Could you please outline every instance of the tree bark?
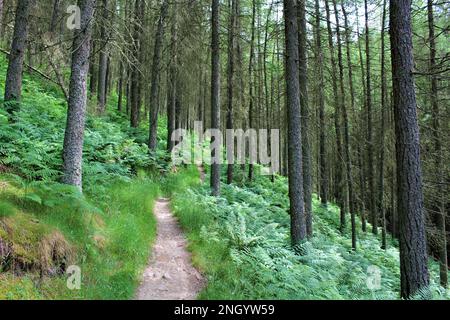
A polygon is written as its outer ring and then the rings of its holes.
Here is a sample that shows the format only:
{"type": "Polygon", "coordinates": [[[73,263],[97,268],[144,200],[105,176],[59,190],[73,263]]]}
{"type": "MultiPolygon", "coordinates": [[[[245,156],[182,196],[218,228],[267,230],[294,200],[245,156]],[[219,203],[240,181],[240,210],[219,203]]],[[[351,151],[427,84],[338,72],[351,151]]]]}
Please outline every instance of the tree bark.
{"type": "Polygon", "coordinates": [[[167,105],[168,123],[168,127],[167,148],[169,152],[173,150],[174,144],[172,140],[172,134],[175,129],[176,125],[176,115],[177,93],[177,49],[178,32],[177,21],[177,6],[174,2],[171,32],[170,65],[168,67],[169,72],[168,79],[168,98],[167,105]]]}
{"type": "Polygon", "coordinates": [[[381,249],[387,249],[386,226],[385,208],[384,199],[384,178],[385,156],[385,118],[387,93],[387,89],[385,69],[385,63],[386,59],[385,52],[385,36],[386,10],[386,0],[384,0],[383,3],[382,24],[381,35],[381,115],[380,146],[379,170],[378,199],[378,209],[381,213],[382,231],[382,242],[381,249]]]}
{"type": "Polygon", "coordinates": [[[313,233],[312,218],[312,170],[311,149],[309,131],[309,125],[310,119],[309,110],[308,87],[307,51],[307,32],[306,9],[306,0],[298,0],[298,11],[299,33],[299,75],[300,95],[302,135],[302,147],[303,169],[303,185],[305,210],[306,228],[308,237],[311,237],[313,233]]]}
{"type": "Polygon", "coordinates": [[[119,73],[118,92],[118,105],[117,107],[119,112],[122,112],[123,106],[123,92],[124,76],[124,72],[123,61],[121,60],[119,64],[119,73]]]}
{"type": "Polygon", "coordinates": [[[330,51],[331,73],[335,113],[334,114],[334,119],[337,151],[335,160],[334,191],[336,201],[340,209],[340,229],[342,233],[346,227],[345,206],[345,192],[343,192],[344,187],[343,180],[343,167],[342,162],[343,158],[342,141],[341,117],[337,79],[338,72],[335,57],[335,50],[331,25],[330,9],[329,4],[329,0],[325,0],[325,5],[327,21],[328,37],[328,43],[330,51]]]}
{"type": "Polygon", "coordinates": [[[149,113],[149,147],[150,151],[155,151],[157,146],[157,136],[158,122],[159,106],[157,103],[158,94],[158,90],[160,75],[160,68],[161,52],[164,34],[164,28],[165,20],[167,15],[168,7],[168,1],[164,0],[161,7],[161,11],[156,33],[153,57],[153,61],[151,75],[151,82],[150,103],[149,105],[151,109],[149,113]]]}
{"type": "Polygon", "coordinates": [[[395,109],[395,115],[396,149],[398,194],[397,201],[398,208],[400,236],[401,297],[408,298],[429,286],[429,277],[427,264],[426,239],[423,206],[422,179],[420,156],[419,127],[418,128],[417,110],[413,74],[414,66],[412,48],[411,5],[411,0],[390,0],[390,28],[392,60],[393,93],[395,109]]]}
{"type": "MultiPolygon", "coordinates": [[[[234,89],[233,91],[235,76],[235,49],[236,44],[235,35],[236,31],[237,11],[237,0],[230,0],[230,13],[229,20],[228,43],[228,56],[227,79],[227,110],[226,129],[229,130],[233,129],[233,99],[234,89]]],[[[230,184],[233,182],[234,161],[233,157],[234,153],[234,149],[228,150],[227,148],[227,183],[230,184]]],[[[235,146],[229,142],[228,142],[226,146],[235,146]]]]}
{"type": "MultiPolygon", "coordinates": [[[[14,101],[19,102],[21,98],[22,84],[22,76],[25,52],[27,43],[29,26],[29,20],[31,12],[35,3],[35,0],[20,0],[17,3],[13,38],[9,56],[9,60],[5,84],[5,94],[4,101],[14,101]]],[[[17,103],[12,103],[7,107],[7,111],[11,114],[18,110],[19,107],[17,103]]]]}
{"type": "Polygon", "coordinates": [[[439,246],[440,276],[440,283],[443,287],[447,288],[448,278],[447,240],[446,225],[446,195],[444,187],[445,183],[442,156],[441,134],[440,129],[440,115],[438,93],[438,78],[435,73],[436,69],[436,46],[434,26],[434,17],[433,0],[428,0],[427,5],[429,36],[430,59],[429,72],[431,75],[431,102],[433,121],[433,138],[435,153],[435,167],[437,174],[436,176],[439,183],[438,190],[438,200],[437,227],[440,237],[439,246]]]}
{"type": "Polygon", "coordinates": [[[130,96],[130,109],[131,113],[130,118],[130,124],[132,128],[137,128],[139,124],[140,102],[139,96],[140,76],[140,41],[141,27],[140,14],[141,6],[140,4],[141,0],[135,0],[134,16],[133,20],[133,24],[134,30],[133,29],[132,52],[131,73],[130,96]]]}
{"type": "Polygon", "coordinates": [[[299,245],[306,237],[306,222],[304,209],[303,186],[302,144],[301,121],[300,90],[299,81],[298,30],[297,11],[296,0],[284,0],[285,39],[286,45],[286,94],[288,114],[288,154],[289,188],[291,227],[291,239],[293,245],[299,245]]]}
{"type": "MultiPolygon", "coordinates": [[[[265,25],[264,40],[262,58],[262,73],[263,71],[262,81],[263,81],[262,85],[264,89],[264,96],[265,118],[265,129],[269,130],[271,129],[270,109],[269,84],[268,86],[267,58],[268,46],[269,41],[270,23],[270,19],[274,4],[274,0],[272,0],[270,4],[267,12],[265,25]]],[[[267,147],[267,152],[270,156],[271,150],[271,146],[270,135],[267,135],[266,145],[267,147]]],[[[275,176],[271,175],[272,182],[275,176]]]]}
{"type": "MultiPolygon", "coordinates": [[[[362,229],[363,232],[366,232],[367,227],[366,220],[366,184],[364,162],[364,153],[361,144],[358,144],[358,162],[359,170],[360,192],[360,210],[362,229]]],[[[365,71],[362,50],[361,41],[361,37],[359,29],[359,20],[357,17],[356,21],[358,40],[358,52],[360,63],[360,67],[362,83],[362,99],[364,102],[364,108],[361,107],[360,118],[360,124],[361,136],[363,136],[363,130],[365,122],[364,118],[365,114],[364,112],[366,108],[367,102],[366,98],[367,94],[366,81],[364,81],[365,77],[365,71]]],[[[358,5],[355,5],[356,12],[356,16],[359,17],[358,10],[358,5]]]]}
{"type": "MultiPolygon", "coordinates": [[[[344,104],[343,108],[344,126],[344,133],[345,153],[347,169],[347,182],[349,194],[349,206],[351,217],[352,239],[353,248],[356,248],[356,214],[357,208],[353,178],[353,171],[352,158],[350,134],[350,122],[346,105],[344,104]]],[[[348,72],[350,96],[351,98],[351,111],[355,112],[355,95],[351,54],[350,44],[351,40],[351,31],[348,22],[348,15],[345,8],[343,0],[342,0],[341,5],[344,18],[346,53],[348,72]]]]}
{"type": "Polygon", "coordinates": [[[324,89],[323,62],[323,58],[321,34],[320,19],[321,21],[319,0],[315,0],[315,39],[316,61],[316,65],[318,69],[318,74],[317,91],[319,110],[319,175],[320,182],[319,193],[322,205],[327,205],[328,201],[328,176],[326,158],[326,144],[325,121],[325,112],[324,89]]]}
{"type": "MultiPolygon", "coordinates": [[[[211,88],[211,129],[220,130],[220,40],[219,38],[220,18],[219,14],[220,10],[220,0],[212,0],[212,16],[211,20],[212,28],[212,43],[211,41],[212,55],[211,88]]],[[[213,196],[220,196],[220,164],[217,158],[220,158],[220,144],[218,144],[217,148],[211,148],[211,156],[213,160],[211,167],[211,187],[213,196]]],[[[211,139],[211,146],[215,144],[215,139],[214,135],[211,139]]]]}
{"type": "Polygon", "coordinates": [[[367,113],[367,136],[368,164],[369,201],[371,222],[372,224],[372,230],[373,234],[378,234],[378,216],[376,206],[375,178],[374,161],[373,151],[374,145],[373,141],[372,114],[372,99],[371,76],[371,66],[370,43],[370,37],[368,13],[368,1],[365,0],[365,33],[366,39],[365,43],[366,47],[366,95],[367,103],[366,101],[367,113]]]}
{"type": "MultiPolygon", "coordinates": [[[[254,57],[254,49],[256,21],[256,0],[252,0],[252,12],[251,35],[250,47],[249,66],[249,115],[248,113],[249,119],[249,128],[253,130],[254,122],[254,117],[253,113],[254,109],[254,84],[253,73],[254,69],[253,65],[254,57]]],[[[249,166],[249,170],[248,177],[251,182],[254,174],[254,168],[252,163],[250,161],[249,166]]]]}
{"type": "MultiPolygon", "coordinates": [[[[356,250],[356,227],[354,195],[353,191],[352,168],[350,145],[349,123],[346,102],[346,96],[344,86],[344,70],[341,38],[339,14],[337,7],[337,1],[333,0],[334,9],[337,28],[338,59],[340,83],[340,93],[341,99],[339,100],[340,104],[340,109],[342,114],[344,127],[344,157],[346,169],[346,185],[348,192],[349,211],[351,216],[352,246],[353,250],[356,250]]],[[[349,65],[349,70],[351,70],[351,58],[347,56],[349,65]]],[[[352,84],[351,71],[350,72],[350,76],[349,80],[351,89],[353,87],[352,84]]],[[[347,47],[348,52],[348,31],[346,27],[347,47]]],[[[352,92],[352,108],[354,102],[352,92]]],[[[345,18],[345,10],[342,5],[345,18]]]]}
{"type": "Polygon", "coordinates": [[[102,0],[102,20],[100,26],[100,37],[101,41],[100,44],[101,48],[99,56],[98,84],[97,93],[97,111],[100,115],[104,113],[106,108],[107,68],[108,70],[108,52],[107,47],[108,43],[107,26],[106,26],[108,19],[108,11],[107,0],[102,0]]]}
{"type": "Polygon", "coordinates": [[[96,43],[92,36],[91,43],[91,50],[90,59],[89,74],[90,78],[89,85],[89,98],[92,98],[96,91],[97,85],[98,87],[97,82],[98,70],[96,67],[96,60],[95,62],[96,56],[96,43]]]}
{"type": "Polygon", "coordinates": [[[73,185],[82,191],[82,158],[84,134],[85,117],[87,96],[87,77],[89,66],[90,44],[90,40],[92,28],[92,23],[95,4],[96,0],[79,0],[78,5],[81,11],[81,29],[75,31],[75,36],[73,42],[73,46],[74,50],[72,56],[71,74],[69,92],[69,97],[67,119],[64,141],[63,156],[63,183],[73,185]]]}

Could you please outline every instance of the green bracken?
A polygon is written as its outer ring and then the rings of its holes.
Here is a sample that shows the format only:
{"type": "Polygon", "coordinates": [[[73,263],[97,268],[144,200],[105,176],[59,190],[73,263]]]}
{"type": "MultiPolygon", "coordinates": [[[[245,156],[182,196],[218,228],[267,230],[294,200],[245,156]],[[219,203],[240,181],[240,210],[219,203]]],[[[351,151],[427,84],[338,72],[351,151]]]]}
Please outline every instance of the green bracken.
{"type": "MultiPolygon", "coordinates": [[[[132,297],[148,259],[152,242],[156,233],[155,219],[151,213],[154,200],[160,195],[161,173],[170,169],[163,159],[164,151],[149,157],[145,143],[146,127],[129,130],[126,117],[113,111],[101,118],[89,116],[87,120],[84,166],[84,195],[73,188],[58,183],[61,173],[61,154],[66,112],[66,103],[56,89],[36,78],[25,75],[22,108],[15,115],[15,123],[8,123],[4,109],[0,107],[0,244],[4,250],[0,259],[0,299],[128,299],[132,297]],[[82,274],[81,290],[69,290],[66,284],[68,276],[65,271],[69,264],[80,266],[82,274]],[[49,255],[60,252],[60,260],[54,262],[49,255]]],[[[0,96],[3,97],[6,62],[0,57],[0,96]]],[[[114,95],[110,100],[109,110],[116,101],[114,95]]]]}
{"type": "MultiPolygon", "coordinates": [[[[387,251],[380,249],[380,239],[369,233],[358,232],[358,251],[352,252],[350,228],[342,235],[339,231],[339,209],[331,204],[325,209],[316,198],[313,202],[314,210],[314,237],[297,248],[291,248],[289,236],[288,194],[286,178],[278,177],[272,183],[269,178],[260,176],[254,182],[237,185],[222,185],[222,196],[218,198],[210,196],[209,187],[193,188],[189,190],[175,193],[173,197],[173,208],[188,236],[195,265],[207,275],[208,285],[200,295],[200,299],[398,299],[400,286],[399,279],[399,254],[396,241],[390,242],[387,251]],[[378,273],[380,281],[379,287],[377,281],[378,273]]],[[[448,299],[450,294],[439,286],[439,275],[437,262],[430,261],[432,284],[429,289],[435,299],[448,299]]],[[[194,178],[194,171],[182,173],[188,181],[194,178]]],[[[428,291],[415,298],[427,297],[428,291]]]]}

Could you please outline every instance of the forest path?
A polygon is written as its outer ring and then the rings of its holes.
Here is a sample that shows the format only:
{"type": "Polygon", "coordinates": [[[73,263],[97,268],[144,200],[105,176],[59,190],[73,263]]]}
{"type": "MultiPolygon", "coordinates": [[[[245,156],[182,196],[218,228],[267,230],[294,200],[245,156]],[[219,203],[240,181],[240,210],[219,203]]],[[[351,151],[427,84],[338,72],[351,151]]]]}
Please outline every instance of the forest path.
{"type": "Polygon", "coordinates": [[[191,256],[186,247],[187,241],[183,233],[171,211],[169,206],[170,200],[162,198],[155,202],[154,212],[157,222],[158,233],[149,264],[144,272],[142,281],[137,291],[136,300],[194,300],[203,287],[205,282],[202,276],[192,265],[191,256]]]}

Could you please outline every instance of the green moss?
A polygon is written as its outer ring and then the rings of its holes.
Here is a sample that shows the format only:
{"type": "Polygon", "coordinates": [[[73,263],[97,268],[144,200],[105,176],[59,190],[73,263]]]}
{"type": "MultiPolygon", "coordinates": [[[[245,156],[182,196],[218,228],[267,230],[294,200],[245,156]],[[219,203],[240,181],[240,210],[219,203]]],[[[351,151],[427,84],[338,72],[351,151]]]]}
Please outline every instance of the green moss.
{"type": "Polygon", "coordinates": [[[2,268],[8,270],[15,272],[20,272],[27,271],[43,273],[52,272],[61,268],[61,264],[67,264],[72,257],[73,252],[72,247],[65,239],[63,235],[54,228],[22,212],[18,212],[13,216],[0,219],[0,237],[3,243],[7,243],[10,251],[9,259],[3,262],[2,268]]]}

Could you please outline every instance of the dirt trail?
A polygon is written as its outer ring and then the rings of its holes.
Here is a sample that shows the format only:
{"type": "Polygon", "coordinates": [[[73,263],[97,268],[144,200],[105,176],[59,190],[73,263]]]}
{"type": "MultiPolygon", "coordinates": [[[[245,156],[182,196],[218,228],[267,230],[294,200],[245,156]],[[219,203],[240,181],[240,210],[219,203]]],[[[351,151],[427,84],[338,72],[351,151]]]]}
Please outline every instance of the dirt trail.
{"type": "MultiPolygon", "coordinates": [[[[151,258],[148,266],[144,272],[141,284],[137,291],[136,300],[191,300],[195,299],[204,286],[205,281],[200,273],[192,266],[191,255],[186,249],[187,241],[177,221],[170,210],[169,204],[170,200],[161,198],[155,203],[154,212],[157,222],[157,226],[158,234],[151,258]]],[[[200,171],[202,182],[204,178],[204,174],[200,171]]]]}

